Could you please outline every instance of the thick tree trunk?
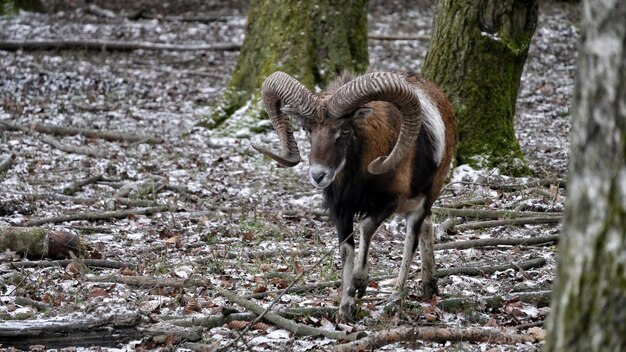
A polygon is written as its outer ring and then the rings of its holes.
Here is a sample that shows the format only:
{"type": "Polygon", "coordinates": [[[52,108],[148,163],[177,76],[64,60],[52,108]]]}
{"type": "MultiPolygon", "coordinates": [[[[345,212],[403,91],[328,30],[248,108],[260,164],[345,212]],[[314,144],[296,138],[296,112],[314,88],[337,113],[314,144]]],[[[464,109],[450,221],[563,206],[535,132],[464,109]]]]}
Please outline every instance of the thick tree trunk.
{"type": "Polygon", "coordinates": [[[367,69],[368,61],[367,34],[367,0],[335,1],[330,0],[310,1],[282,0],[257,0],[250,3],[245,40],[241,49],[232,78],[222,99],[215,108],[207,123],[209,127],[215,127],[223,122],[241,108],[247,108],[242,114],[258,118],[261,112],[259,101],[259,89],[266,76],[278,70],[287,72],[312,90],[316,84],[323,84],[343,70],[349,70],[361,73],[367,69]]]}
{"type": "Polygon", "coordinates": [[[7,16],[15,15],[20,9],[28,11],[41,12],[45,11],[44,7],[40,0],[0,0],[0,16],[9,15],[7,16]]]}
{"type": "Polygon", "coordinates": [[[499,167],[503,172],[513,175],[527,174],[529,171],[514,133],[515,106],[522,72],[527,56],[529,46],[537,24],[538,0],[489,0],[467,1],[441,0],[437,5],[432,41],[422,70],[424,75],[441,86],[451,99],[458,120],[459,130],[459,147],[457,155],[459,163],[467,163],[479,167],[499,167]]]}
{"type": "Polygon", "coordinates": [[[559,253],[557,275],[548,326],[548,336],[545,351],[626,351],[626,21],[626,2],[613,0],[585,0],[583,4],[583,26],[574,99],[570,170],[568,185],[568,201],[559,253]]]}

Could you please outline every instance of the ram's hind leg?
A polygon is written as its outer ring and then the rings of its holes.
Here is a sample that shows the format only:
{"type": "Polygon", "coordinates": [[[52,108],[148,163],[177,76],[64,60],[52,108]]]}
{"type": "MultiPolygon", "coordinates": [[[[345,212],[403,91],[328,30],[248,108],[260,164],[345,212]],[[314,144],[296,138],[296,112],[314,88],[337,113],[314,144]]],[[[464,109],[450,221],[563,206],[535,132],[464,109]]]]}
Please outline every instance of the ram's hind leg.
{"type": "Polygon", "coordinates": [[[435,238],[430,214],[425,217],[420,229],[419,242],[421,265],[421,274],[422,282],[421,284],[423,296],[429,298],[438,294],[438,288],[437,283],[438,279],[436,271],[436,267],[434,253],[434,246],[435,238]]]}

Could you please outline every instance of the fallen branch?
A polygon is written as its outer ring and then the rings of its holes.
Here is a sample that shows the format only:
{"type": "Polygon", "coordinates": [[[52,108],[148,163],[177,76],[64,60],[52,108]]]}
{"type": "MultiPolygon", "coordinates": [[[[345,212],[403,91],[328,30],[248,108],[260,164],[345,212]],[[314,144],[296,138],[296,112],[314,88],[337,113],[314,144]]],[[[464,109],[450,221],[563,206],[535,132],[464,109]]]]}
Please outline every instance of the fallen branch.
{"type": "Polygon", "coordinates": [[[80,241],[78,236],[69,232],[63,231],[54,231],[47,229],[39,228],[0,227],[0,253],[8,249],[30,258],[56,258],[58,257],[65,258],[70,256],[70,252],[77,256],[81,253],[80,241]]]}
{"type": "Polygon", "coordinates": [[[15,154],[11,154],[10,156],[0,163],[0,174],[4,173],[10,170],[14,164],[16,159],[16,155],[15,154]]]}
{"type": "Polygon", "coordinates": [[[70,127],[66,127],[43,124],[34,124],[30,126],[33,130],[41,133],[65,136],[69,136],[82,135],[88,138],[101,139],[117,142],[139,143],[156,144],[162,143],[164,142],[163,138],[149,135],[133,134],[123,133],[123,132],[89,129],[70,127]]]}
{"type": "Polygon", "coordinates": [[[53,138],[49,136],[45,135],[37,135],[36,137],[43,142],[59,150],[69,153],[85,155],[98,158],[108,158],[109,156],[105,153],[101,151],[89,148],[81,147],[70,145],[64,144],[53,138]]]}
{"type": "Polygon", "coordinates": [[[450,341],[485,342],[495,344],[508,344],[531,343],[536,341],[531,335],[512,334],[490,328],[467,328],[463,329],[453,328],[421,327],[400,327],[398,328],[384,330],[373,333],[362,339],[348,343],[335,346],[332,351],[339,352],[344,352],[374,350],[393,343],[410,341],[423,340],[442,343],[450,341]]]}
{"type": "MultiPolygon", "coordinates": [[[[87,148],[63,144],[55,139],[51,137],[45,135],[39,134],[34,134],[34,136],[43,142],[50,145],[55,148],[69,153],[81,154],[96,157],[106,157],[106,155],[99,151],[87,148]]],[[[21,126],[15,123],[11,123],[3,121],[0,121],[0,126],[4,129],[14,131],[19,131],[32,134],[32,130],[24,126],[21,126]]]]}
{"type": "Polygon", "coordinates": [[[452,275],[458,275],[477,276],[494,273],[498,271],[503,271],[511,269],[527,270],[545,265],[546,261],[544,258],[536,258],[524,262],[490,266],[474,267],[460,267],[437,270],[437,276],[441,278],[452,275]]]}
{"type": "Polygon", "coordinates": [[[121,219],[133,215],[144,215],[149,216],[154,214],[173,210],[173,208],[169,206],[157,206],[157,207],[134,209],[116,211],[100,212],[86,212],[45,218],[28,220],[20,226],[37,226],[50,223],[58,223],[81,220],[90,221],[94,221],[116,219],[121,219]]]}
{"type": "Polygon", "coordinates": [[[478,247],[493,246],[515,246],[524,245],[528,246],[555,242],[559,240],[559,235],[553,235],[549,236],[544,236],[528,238],[494,238],[471,240],[437,244],[434,247],[435,250],[458,249],[466,249],[478,247]]]}
{"type": "Polygon", "coordinates": [[[30,200],[52,200],[62,202],[69,202],[77,204],[92,205],[100,200],[93,198],[87,198],[71,196],[55,193],[41,193],[39,194],[24,194],[25,199],[30,200]]]}
{"type": "Polygon", "coordinates": [[[83,187],[87,185],[96,183],[97,182],[103,178],[103,174],[100,173],[87,178],[86,178],[82,180],[71,183],[70,185],[64,188],[63,187],[62,193],[66,195],[72,195],[77,192],[83,187]]]}
{"type": "Polygon", "coordinates": [[[30,320],[13,320],[8,323],[0,324],[0,345],[9,346],[19,349],[29,350],[31,345],[44,345],[50,349],[64,348],[70,346],[115,346],[119,344],[124,344],[132,340],[140,339],[144,336],[137,327],[141,321],[141,316],[137,313],[130,313],[126,314],[107,314],[91,316],[76,317],[76,315],[30,320]]]}
{"type": "Polygon", "coordinates": [[[466,297],[442,299],[438,302],[438,306],[445,311],[453,313],[461,311],[465,311],[476,310],[478,306],[484,309],[497,309],[501,308],[504,302],[519,301],[532,304],[539,308],[550,306],[552,291],[538,291],[536,292],[520,292],[501,295],[474,297],[466,297]]]}
{"type": "Polygon", "coordinates": [[[88,4],[85,9],[86,11],[87,12],[99,17],[108,18],[114,18],[117,16],[114,12],[110,10],[104,9],[94,4],[88,4]]]}
{"type": "Polygon", "coordinates": [[[263,315],[266,320],[280,327],[293,333],[298,336],[323,336],[331,339],[342,340],[353,340],[358,337],[358,333],[348,334],[341,331],[330,331],[313,327],[298,323],[282,317],[276,313],[270,312],[261,306],[251,301],[239,296],[232,292],[223,288],[215,286],[218,293],[233,303],[235,303],[252,312],[260,316],[263,315]]]}
{"type": "Polygon", "coordinates": [[[210,285],[208,281],[195,279],[165,278],[160,278],[140,276],[122,276],[113,274],[111,275],[96,276],[94,275],[88,275],[84,277],[84,281],[93,282],[120,283],[131,286],[142,287],[181,287],[185,288],[198,287],[205,287],[210,285]]]}
{"type": "Polygon", "coordinates": [[[41,39],[39,40],[4,40],[0,41],[0,50],[6,50],[10,51],[21,50],[86,50],[109,51],[131,51],[140,49],[145,50],[191,51],[238,51],[242,44],[230,43],[203,44],[187,45],[145,42],[132,42],[108,40],[83,40],[41,39]]]}
{"type": "MultiPolygon", "coordinates": [[[[195,317],[167,320],[168,323],[174,325],[183,327],[200,326],[207,328],[212,328],[221,326],[235,320],[252,322],[258,315],[254,313],[232,313],[230,314],[221,314],[199,317],[195,316],[195,317]]],[[[319,318],[326,317],[331,318],[335,316],[337,309],[336,307],[310,307],[306,308],[289,308],[275,312],[275,314],[287,319],[293,319],[307,317],[314,317],[319,318]]]]}
{"type": "Polygon", "coordinates": [[[535,217],[526,217],[507,219],[487,221],[483,221],[471,222],[455,226],[455,229],[459,231],[487,228],[493,227],[515,225],[540,224],[557,224],[561,222],[561,216],[537,216],[535,217]]]}
{"type": "MultiPolygon", "coordinates": [[[[36,261],[32,261],[10,262],[11,266],[22,268],[32,268],[37,267],[37,268],[58,266],[63,267],[67,266],[75,260],[65,259],[67,260],[56,260],[52,261],[48,260],[36,261]]],[[[109,260],[91,259],[78,259],[78,261],[88,267],[111,268],[118,269],[131,266],[131,265],[122,262],[109,260]]]]}
{"type": "Polygon", "coordinates": [[[441,215],[446,215],[450,217],[477,218],[475,219],[507,219],[527,217],[541,217],[545,216],[562,217],[562,212],[536,212],[522,211],[500,210],[470,209],[466,208],[460,209],[454,208],[432,207],[432,212],[441,215]]]}

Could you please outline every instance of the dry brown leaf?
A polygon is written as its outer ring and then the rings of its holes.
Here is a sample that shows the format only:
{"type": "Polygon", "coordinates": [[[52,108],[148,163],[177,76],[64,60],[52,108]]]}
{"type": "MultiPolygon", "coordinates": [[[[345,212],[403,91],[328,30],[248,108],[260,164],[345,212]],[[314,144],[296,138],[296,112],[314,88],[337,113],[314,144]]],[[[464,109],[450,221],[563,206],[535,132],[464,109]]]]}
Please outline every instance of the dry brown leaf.
{"type": "Polygon", "coordinates": [[[127,267],[123,267],[120,272],[122,276],[134,276],[137,274],[134,271],[127,267]]]}
{"type": "Polygon", "coordinates": [[[91,298],[100,297],[104,297],[109,296],[109,292],[108,292],[104,289],[100,287],[94,286],[89,290],[88,297],[91,298]]]}
{"type": "Polygon", "coordinates": [[[253,289],[253,293],[260,293],[265,292],[267,291],[267,287],[264,285],[258,285],[253,289]]]}
{"type": "Polygon", "coordinates": [[[66,271],[72,274],[75,274],[79,272],[80,270],[79,266],[74,262],[70,262],[66,267],[66,271]]]}
{"type": "Polygon", "coordinates": [[[254,239],[255,238],[255,234],[251,231],[250,231],[243,233],[242,238],[242,239],[246,241],[250,241],[254,239]]]}
{"type": "Polygon", "coordinates": [[[246,328],[248,324],[248,322],[247,321],[237,320],[233,320],[227,324],[227,327],[233,330],[242,330],[246,328]]]}
{"type": "Polygon", "coordinates": [[[272,329],[272,326],[268,324],[261,322],[255,323],[252,327],[253,330],[266,331],[272,329]]]}
{"type": "Polygon", "coordinates": [[[275,286],[279,289],[284,289],[289,286],[289,282],[285,279],[281,278],[275,278],[271,279],[270,283],[275,286]]]}
{"type": "Polygon", "coordinates": [[[532,327],[528,329],[528,333],[536,339],[536,340],[541,341],[545,340],[546,334],[546,330],[540,327],[532,327]]]}
{"type": "Polygon", "coordinates": [[[181,246],[180,238],[180,235],[170,237],[165,241],[166,245],[173,245],[178,248],[181,246]]]}

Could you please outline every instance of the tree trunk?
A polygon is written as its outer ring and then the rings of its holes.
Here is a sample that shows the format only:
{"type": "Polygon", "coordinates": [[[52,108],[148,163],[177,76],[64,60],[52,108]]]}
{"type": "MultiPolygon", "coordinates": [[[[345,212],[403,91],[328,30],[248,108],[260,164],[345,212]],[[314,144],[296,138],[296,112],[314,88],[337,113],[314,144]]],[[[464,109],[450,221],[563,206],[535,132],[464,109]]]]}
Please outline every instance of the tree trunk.
{"type": "Polygon", "coordinates": [[[441,0],[437,4],[432,41],[422,70],[424,76],[440,85],[450,98],[458,120],[459,134],[458,162],[482,168],[498,167],[503,172],[512,175],[528,174],[529,170],[514,133],[515,106],[522,72],[527,56],[529,46],[536,27],[538,15],[538,0],[489,0],[467,1],[441,0]]]}
{"type": "Polygon", "coordinates": [[[279,70],[289,73],[313,91],[316,84],[323,84],[343,70],[349,70],[359,73],[365,72],[368,65],[367,30],[367,0],[337,1],[328,0],[310,1],[282,0],[257,0],[250,3],[245,39],[239,55],[234,73],[225,93],[207,121],[208,127],[215,127],[221,124],[238,110],[244,115],[251,117],[246,123],[255,122],[261,115],[261,108],[259,100],[259,89],[267,75],[279,70]]]}
{"type": "Polygon", "coordinates": [[[548,338],[544,351],[626,351],[626,345],[626,21],[626,2],[611,0],[584,0],[583,5],[583,23],[573,110],[571,153],[568,187],[568,201],[558,259],[557,274],[548,325],[548,338]]]}
{"type": "Polygon", "coordinates": [[[16,14],[20,9],[23,10],[37,12],[43,12],[46,10],[40,0],[0,0],[0,16],[11,16],[16,14]]]}

